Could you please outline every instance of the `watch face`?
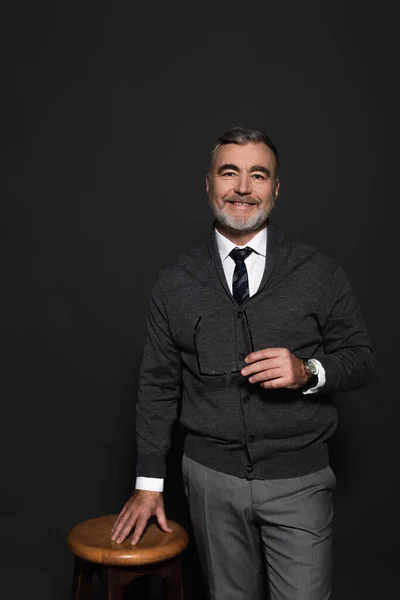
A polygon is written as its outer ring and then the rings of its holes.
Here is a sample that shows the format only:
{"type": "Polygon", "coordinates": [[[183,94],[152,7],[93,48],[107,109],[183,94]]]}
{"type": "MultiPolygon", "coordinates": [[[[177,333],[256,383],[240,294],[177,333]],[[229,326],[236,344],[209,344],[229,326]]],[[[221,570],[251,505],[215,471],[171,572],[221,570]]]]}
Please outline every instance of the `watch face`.
{"type": "Polygon", "coordinates": [[[317,365],[315,364],[313,360],[308,360],[307,363],[307,369],[310,375],[317,375],[318,371],[317,365]]]}

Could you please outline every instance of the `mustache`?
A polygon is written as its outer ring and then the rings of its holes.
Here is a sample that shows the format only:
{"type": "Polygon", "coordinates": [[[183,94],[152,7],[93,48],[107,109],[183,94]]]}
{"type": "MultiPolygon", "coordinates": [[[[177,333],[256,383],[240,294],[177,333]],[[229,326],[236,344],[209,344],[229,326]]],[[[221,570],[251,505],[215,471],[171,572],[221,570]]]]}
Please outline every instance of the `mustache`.
{"type": "Polygon", "coordinates": [[[238,195],[234,195],[224,199],[225,204],[226,203],[231,203],[238,202],[246,204],[255,205],[260,205],[261,201],[257,199],[251,198],[244,198],[238,195]]]}

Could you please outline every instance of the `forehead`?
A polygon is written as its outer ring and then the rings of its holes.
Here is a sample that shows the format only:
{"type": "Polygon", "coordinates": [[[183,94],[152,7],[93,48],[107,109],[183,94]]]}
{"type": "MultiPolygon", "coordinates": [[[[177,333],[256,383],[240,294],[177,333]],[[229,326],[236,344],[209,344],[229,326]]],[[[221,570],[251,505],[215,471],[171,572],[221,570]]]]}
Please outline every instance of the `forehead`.
{"type": "Polygon", "coordinates": [[[242,169],[250,168],[255,165],[264,166],[270,170],[274,170],[276,166],[276,159],[274,154],[270,148],[263,143],[248,143],[243,145],[235,144],[225,144],[219,147],[215,154],[213,162],[213,170],[218,168],[224,164],[233,164],[242,169]]]}

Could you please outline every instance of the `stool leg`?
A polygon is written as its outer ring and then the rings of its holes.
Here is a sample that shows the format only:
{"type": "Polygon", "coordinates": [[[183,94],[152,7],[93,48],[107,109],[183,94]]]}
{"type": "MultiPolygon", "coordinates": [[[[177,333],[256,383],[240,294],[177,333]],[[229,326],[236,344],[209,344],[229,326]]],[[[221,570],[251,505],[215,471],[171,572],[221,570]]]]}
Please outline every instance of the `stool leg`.
{"type": "Polygon", "coordinates": [[[164,600],[183,600],[182,576],[181,569],[181,563],[179,558],[174,561],[170,565],[166,574],[163,578],[163,596],[164,600]]]}
{"type": "Polygon", "coordinates": [[[75,557],[73,579],[71,595],[71,600],[90,600],[92,592],[93,569],[90,563],[75,557]]]}
{"type": "Polygon", "coordinates": [[[123,588],[120,569],[109,567],[104,567],[102,573],[102,581],[103,587],[102,600],[123,600],[123,588]]]}
{"type": "Polygon", "coordinates": [[[133,596],[134,600],[149,600],[151,596],[150,583],[150,579],[148,575],[143,577],[138,577],[135,581],[133,588],[134,593],[133,596]]]}

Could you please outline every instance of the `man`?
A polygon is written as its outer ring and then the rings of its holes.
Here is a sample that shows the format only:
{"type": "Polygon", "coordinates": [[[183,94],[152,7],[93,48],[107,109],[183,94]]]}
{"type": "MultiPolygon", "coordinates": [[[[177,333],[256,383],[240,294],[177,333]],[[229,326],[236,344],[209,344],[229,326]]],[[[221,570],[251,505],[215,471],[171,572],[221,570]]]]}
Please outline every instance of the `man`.
{"type": "Polygon", "coordinates": [[[155,515],[162,530],[169,532],[161,495],[171,428],[181,401],[181,423],[186,431],[183,462],[183,475],[196,541],[211,599],[221,600],[250,600],[268,597],[272,600],[328,600],[331,586],[332,493],[336,480],[329,466],[327,442],[337,426],[337,413],[329,394],[365,386],[371,376],[373,360],[369,339],[345,274],[337,263],[311,246],[281,233],[268,219],[279,191],[278,154],[273,142],[262,131],[236,128],[220,136],[213,150],[205,186],[216,221],[208,244],[183,255],[160,274],[152,294],[148,323],[148,331],[140,377],[137,410],[137,438],[138,454],[136,490],[119,514],[111,538],[120,544],[133,529],[132,545],[138,542],[150,515],[155,515]],[[267,573],[268,593],[263,582],[263,572],[267,573]]]}

